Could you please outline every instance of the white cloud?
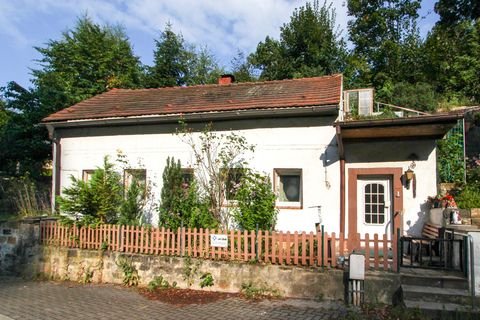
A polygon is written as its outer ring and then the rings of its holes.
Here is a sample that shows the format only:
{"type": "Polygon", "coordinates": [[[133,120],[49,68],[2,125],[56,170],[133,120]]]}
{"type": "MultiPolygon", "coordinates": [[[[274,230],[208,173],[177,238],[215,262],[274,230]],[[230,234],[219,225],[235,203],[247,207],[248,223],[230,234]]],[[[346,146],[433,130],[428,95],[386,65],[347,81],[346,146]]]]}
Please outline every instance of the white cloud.
{"type": "MultiPolygon", "coordinates": [[[[59,19],[67,17],[71,18],[86,13],[98,22],[114,24],[119,23],[125,25],[127,33],[135,31],[151,34],[153,48],[153,40],[165,26],[166,22],[172,22],[175,32],[181,32],[186,40],[197,45],[207,45],[212,52],[226,64],[235,55],[237,48],[247,53],[253,51],[258,43],[268,35],[278,38],[280,26],[287,21],[295,8],[304,5],[306,1],[278,0],[204,0],[200,1],[190,0],[122,0],[106,1],[84,0],[61,1],[55,0],[31,0],[15,1],[15,5],[11,5],[9,0],[0,0],[0,29],[10,37],[21,43],[27,42],[28,34],[22,33],[21,25],[34,17],[45,15],[57,15],[59,19]]],[[[337,23],[345,30],[347,21],[346,10],[340,0],[334,0],[334,6],[337,11],[337,23]]],[[[71,21],[64,26],[62,30],[73,26],[75,21],[71,21]]],[[[49,39],[42,39],[43,43],[49,39]]]]}

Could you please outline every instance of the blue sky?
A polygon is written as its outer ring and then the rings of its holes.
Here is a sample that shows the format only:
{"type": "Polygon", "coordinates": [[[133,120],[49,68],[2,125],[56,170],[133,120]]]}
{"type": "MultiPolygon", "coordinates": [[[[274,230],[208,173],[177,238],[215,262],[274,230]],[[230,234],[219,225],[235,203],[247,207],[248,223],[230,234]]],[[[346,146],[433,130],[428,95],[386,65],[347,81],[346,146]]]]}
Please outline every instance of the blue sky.
{"type": "MultiPolygon", "coordinates": [[[[0,0],[0,42],[2,46],[0,50],[0,86],[4,86],[9,81],[15,81],[26,87],[30,86],[30,69],[39,68],[35,61],[40,57],[33,47],[38,46],[43,47],[49,39],[57,40],[61,38],[61,33],[74,26],[78,17],[86,13],[96,22],[102,24],[119,24],[123,25],[137,55],[144,64],[151,64],[153,56],[154,40],[169,20],[173,24],[174,31],[181,32],[188,42],[201,46],[206,45],[223,66],[228,67],[238,49],[250,54],[266,35],[278,38],[280,26],[287,21],[295,8],[305,4],[305,0],[132,0],[15,0],[0,0]]],[[[438,18],[433,11],[434,0],[422,0],[420,27],[421,34],[425,35],[438,18]]],[[[345,35],[348,18],[346,13],[345,0],[332,0],[337,14],[337,22],[345,35]]]]}

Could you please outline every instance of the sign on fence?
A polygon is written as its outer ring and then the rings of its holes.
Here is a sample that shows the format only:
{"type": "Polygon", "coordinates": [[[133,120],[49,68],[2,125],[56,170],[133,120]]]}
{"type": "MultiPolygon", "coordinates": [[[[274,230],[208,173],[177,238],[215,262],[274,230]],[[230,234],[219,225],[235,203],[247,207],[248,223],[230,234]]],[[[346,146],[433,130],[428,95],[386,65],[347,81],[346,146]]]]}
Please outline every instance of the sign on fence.
{"type": "Polygon", "coordinates": [[[211,234],[210,237],[210,245],[213,247],[220,247],[227,248],[228,246],[228,239],[227,235],[221,234],[211,234]]]}

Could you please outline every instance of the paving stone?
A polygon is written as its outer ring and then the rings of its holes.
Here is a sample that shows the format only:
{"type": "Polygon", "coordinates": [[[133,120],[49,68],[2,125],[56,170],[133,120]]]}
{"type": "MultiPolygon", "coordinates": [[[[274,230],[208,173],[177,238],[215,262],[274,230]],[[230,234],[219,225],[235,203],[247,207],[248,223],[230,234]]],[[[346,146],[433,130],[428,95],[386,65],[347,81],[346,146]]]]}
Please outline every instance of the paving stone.
{"type": "Polygon", "coordinates": [[[294,299],[276,300],[264,300],[260,302],[253,302],[238,298],[231,298],[207,304],[182,306],[174,306],[157,301],[149,300],[140,295],[135,289],[112,285],[80,285],[63,282],[26,281],[21,279],[0,277],[0,320],[5,318],[30,320],[55,319],[67,320],[80,319],[100,319],[111,320],[134,319],[160,319],[164,320],[203,319],[209,320],[242,319],[247,320],[252,319],[342,319],[347,313],[348,309],[340,302],[318,302],[294,299]]]}

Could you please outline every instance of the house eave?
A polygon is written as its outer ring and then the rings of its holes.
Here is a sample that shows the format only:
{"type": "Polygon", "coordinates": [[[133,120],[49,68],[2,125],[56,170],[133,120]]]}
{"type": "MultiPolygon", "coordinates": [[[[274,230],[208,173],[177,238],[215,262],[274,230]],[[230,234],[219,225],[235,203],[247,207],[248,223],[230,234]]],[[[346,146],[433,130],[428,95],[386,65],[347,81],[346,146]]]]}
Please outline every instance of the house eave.
{"type": "Polygon", "coordinates": [[[453,114],[442,114],[404,118],[352,121],[337,122],[333,125],[337,128],[337,136],[343,142],[380,140],[387,141],[391,140],[426,139],[440,139],[456,124],[459,119],[463,119],[464,113],[455,113],[453,114]]]}
{"type": "Polygon", "coordinates": [[[194,122],[249,119],[284,117],[315,116],[333,116],[337,115],[339,106],[335,105],[329,105],[302,107],[275,108],[248,110],[238,110],[213,112],[182,113],[159,115],[138,116],[124,117],[116,117],[92,119],[81,119],[61,121],[43,122],[42,124],[46,126],[50,132],[57,128],[82,127],[113,126],[135,125],[142,124],[151,124],[174,123],[179,121],[194,122]]]}

